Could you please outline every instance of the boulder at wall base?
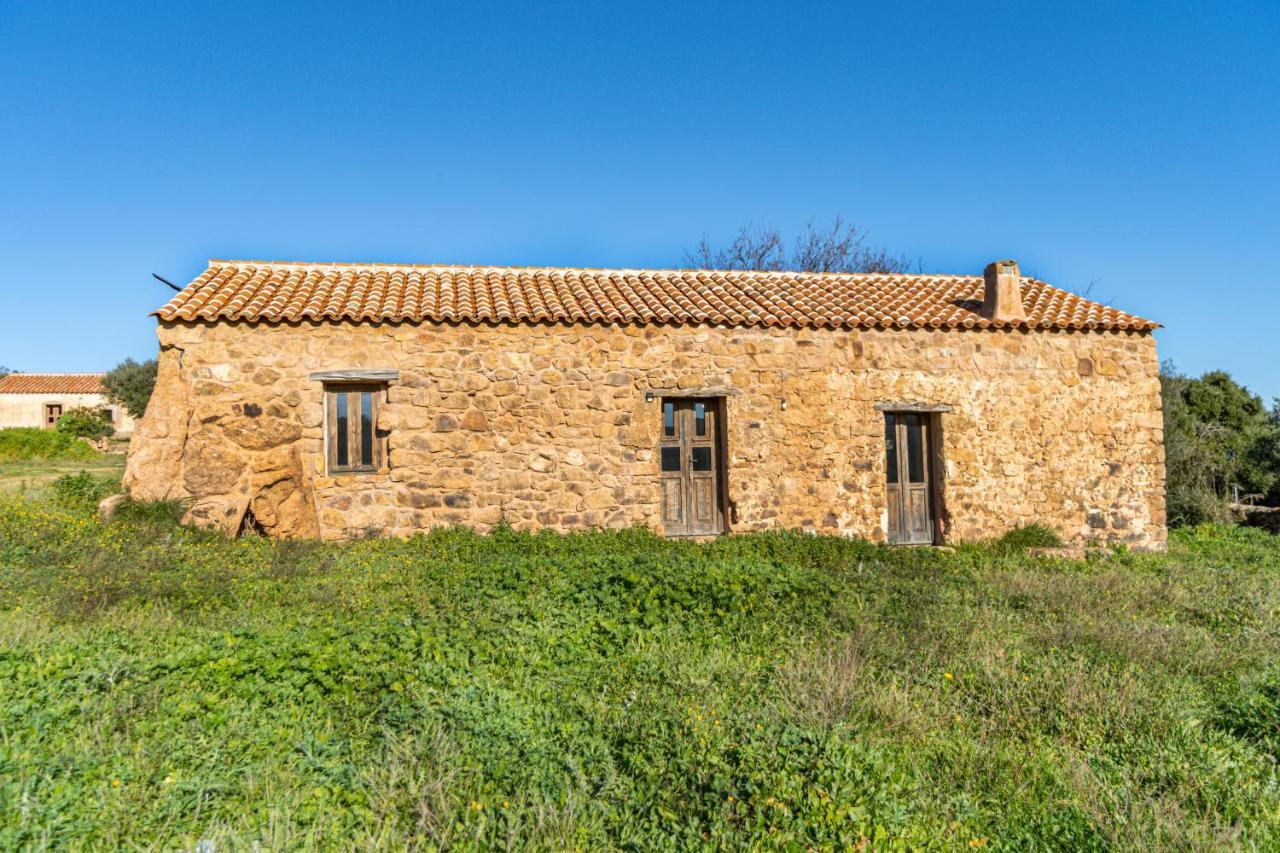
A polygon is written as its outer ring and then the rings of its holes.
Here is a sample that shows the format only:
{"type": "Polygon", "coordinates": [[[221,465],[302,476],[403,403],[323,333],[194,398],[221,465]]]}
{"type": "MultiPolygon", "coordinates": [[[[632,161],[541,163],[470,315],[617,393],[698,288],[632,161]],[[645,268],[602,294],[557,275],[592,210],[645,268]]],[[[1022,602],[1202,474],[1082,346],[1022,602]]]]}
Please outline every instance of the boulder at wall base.
{"type": "MultiPolygon", "coordinates": [[[[227,494],[232,491],[245,467],[245,461],[237,454],[230,452],[224,443],[209,443],[202,441],[200,436],[193,434],[189,439],[183,467],[183,483],[190,494],[198,497],[227,494]]],[[[203,436],[207,439],[213,436],[203,436]]]]}
{"type": "Polygon", "coordinates": [[[197,501],[192,505],[183,518],[182,522],[204,528],[221,530],[225,535],[235,535],[244,516],[248,501],[242,498],[214,497],[197,501]]]}
{"type": "Polygon", "coordinates": [[[250,505],[255,517],[269,535],[289,538],[313,537],[318,535],[314,510],[305,493],[297,481],[290,479],[276,482],[255,496],[250,505]]]}

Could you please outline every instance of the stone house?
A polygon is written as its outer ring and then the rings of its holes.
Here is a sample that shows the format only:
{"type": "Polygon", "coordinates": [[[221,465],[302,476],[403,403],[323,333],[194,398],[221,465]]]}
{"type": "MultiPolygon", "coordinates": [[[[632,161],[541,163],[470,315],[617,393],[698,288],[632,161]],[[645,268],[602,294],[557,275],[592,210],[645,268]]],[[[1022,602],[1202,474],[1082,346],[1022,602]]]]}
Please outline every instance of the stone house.
{"type": "Polygon", "coordinates": [[[1021,275],[1014,261],[995,262],[980,276],[525,268],[215,261],[159,311],[158,385],[132,444],[125,482],[136,497],[188,499],[190,519],[234,533],[250,526],[272,535],[342,539],[372,534],[405,535],[437,525],[570,529],[643,525],[673,537],[786,528],[924,545],[996,536],[1021,523],[1046,523],[1070,541],[1098,540],[1159,549],[1165,544],[1164,467],[1155,324],[1021,275]]]}
{"type": "Polygon", "coordinates": [[[104,374],[47,374],[16,373],[0,378],[0,428],[23,427],[53,428],[61,416],[72,409],[81,407],[106,410],[110,416],[117,435],[127,437],[133,432],[134,420],[123,407],[110,402],[103,393],[102,382],[104,374]]]}

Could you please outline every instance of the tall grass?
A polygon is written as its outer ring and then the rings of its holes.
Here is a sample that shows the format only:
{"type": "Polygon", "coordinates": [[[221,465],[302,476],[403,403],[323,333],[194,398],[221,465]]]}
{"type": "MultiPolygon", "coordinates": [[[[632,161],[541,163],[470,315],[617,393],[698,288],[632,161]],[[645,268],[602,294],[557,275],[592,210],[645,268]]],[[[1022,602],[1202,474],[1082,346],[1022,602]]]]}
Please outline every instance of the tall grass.
{"type": "Polygon", "coordinates": [[[176,525],[173,507],[136,505],[107,527],[76,507],[6,500],[0,512],[0,846],[193,847],[203,838],[223,847],[741,848],[1268,849],[1280,845],[1277,707],[1280,695],[1280,544],[1262,532],[1213,526],[1174,534],[1169,555],[1122,554],[1088,563],[1025,555],[1019,546],[967,546],[949,554],[787,533],[731,537],[702,545],[664,540],[643,531],[560,535],[440,530],[404,541],[374,540],[338,545],[223,539],[176,525]]]}

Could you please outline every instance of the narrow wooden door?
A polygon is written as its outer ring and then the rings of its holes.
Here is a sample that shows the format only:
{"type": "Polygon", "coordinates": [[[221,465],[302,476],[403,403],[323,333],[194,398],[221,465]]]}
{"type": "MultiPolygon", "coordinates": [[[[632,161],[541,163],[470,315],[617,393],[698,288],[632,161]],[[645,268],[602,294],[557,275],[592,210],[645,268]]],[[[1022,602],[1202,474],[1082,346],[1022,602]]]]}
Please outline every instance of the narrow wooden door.
{"type": "Polygon", "coordinates": [[[932,475],[930,461],[930,421],[927,413],[886,413],[885,431],[889,542],[899,544],[931,544],[934,540],[932,475]]]}
{"type": "Polygon", "coordinates": [[[713,535],[723,531],[723,514],[720,496],[721,482],[721,464],[718,445],[719,422],[717,401],[713,399],[664,399],[662,405],[662,428],[659,455],[662,521],[666,535],[713,535]]]}
{"type": "Polygon", "coordinates": [[[46,427],[52,428],[56,426],[57,422],[63,414],[63,406],[60,404],[45,404],[46,427]]]}

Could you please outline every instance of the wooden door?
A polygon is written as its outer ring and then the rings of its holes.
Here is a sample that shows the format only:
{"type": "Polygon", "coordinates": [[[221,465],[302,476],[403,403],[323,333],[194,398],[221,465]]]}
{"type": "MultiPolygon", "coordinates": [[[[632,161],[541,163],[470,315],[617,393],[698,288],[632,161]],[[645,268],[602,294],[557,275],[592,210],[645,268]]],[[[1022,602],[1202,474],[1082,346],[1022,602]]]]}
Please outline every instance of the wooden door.
{"type": "Polygon", "coordinates": [[[57,422],[63,413],[63,406],[60,404],[45,404],[45,413],[46,427],[51,428],[56,426],[57,422]]]}
{"type": "Polygon", "coordinates": [[[666,535],[712,535],[723,532],[722,487],[721,461],[718,442],[720,429],[718,400],[712,399],[668,399],[662,401],[662,426],[659,455],[662,521],[666,535]]]}
{"type": "Polygon", "coordinates": [[[886,413],[885,432],[889,542],[897,544],[931,544],[934,540],[934,507],[931,456],[931,423],[928,413],[892,413],[886,413]]]}

